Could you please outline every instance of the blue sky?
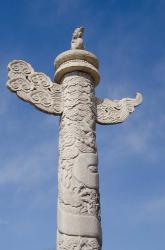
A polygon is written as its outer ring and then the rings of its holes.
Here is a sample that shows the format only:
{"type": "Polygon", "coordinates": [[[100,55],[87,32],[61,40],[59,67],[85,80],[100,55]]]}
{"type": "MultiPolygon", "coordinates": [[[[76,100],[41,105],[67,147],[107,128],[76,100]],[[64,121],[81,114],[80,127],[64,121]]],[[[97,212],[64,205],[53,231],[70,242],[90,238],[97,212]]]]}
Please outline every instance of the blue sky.
{"type": "Polygon", "coordinates": [[[97,126],[97,142],[99,153],[100,188],[102,208],[103,250],[164,250],[165,240],[164,234],[165,228],[165,135],[164,131],[165,121],[164,107],[165,89],[165,17],[164,13],[165,5],[165,0],[104,0],[100,1],[78,0],[32,0],[6,0],[1,3],[0,14],[0,29],[1,33],[0,46],[0,166],[0,249],[7,250],[55,250],[56,218],[58,150],[58,117],[50,116],[38,111],[9,92],[5,86],[7,78],[7,63],[14,59],[22,59],[32,64],[35,70],[47,73],[53,80],[54,70],[53,63],[56,56],[60,53],[70,48],[71,35],[75,27],[82,25],[86,28],[85,35],[85,47],[99,57],[101,80],[96,92],[97,96],[118,99],[125,97],[133,97],[137,91],[142,92],[144,97],[144,102],[123,124],[114,126],[97,126]]]}

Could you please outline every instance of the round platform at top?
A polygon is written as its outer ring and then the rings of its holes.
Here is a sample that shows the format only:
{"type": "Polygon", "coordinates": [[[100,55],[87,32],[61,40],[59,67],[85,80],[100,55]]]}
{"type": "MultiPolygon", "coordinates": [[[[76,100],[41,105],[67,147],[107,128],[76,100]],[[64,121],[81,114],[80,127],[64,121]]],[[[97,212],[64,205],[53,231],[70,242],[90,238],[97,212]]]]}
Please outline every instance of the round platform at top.
{"type": "Polygon", "coordinates": [[[69,73],[75,71],[81,71],[87,73],[88,73],[93,77],[95,85],[97,85],[99,82],[100,78],[98,70],[99,66],[99,63],[97,57],[93,54],[92,53],[85,50],[77,49],[72,49],[74,50],[69,50],[64,52],[57,56],[54,63],[56,72],[55,73],[55,81],[58,83],[60,83],[61,79],[63,78],[64,74],[69,73]]]}

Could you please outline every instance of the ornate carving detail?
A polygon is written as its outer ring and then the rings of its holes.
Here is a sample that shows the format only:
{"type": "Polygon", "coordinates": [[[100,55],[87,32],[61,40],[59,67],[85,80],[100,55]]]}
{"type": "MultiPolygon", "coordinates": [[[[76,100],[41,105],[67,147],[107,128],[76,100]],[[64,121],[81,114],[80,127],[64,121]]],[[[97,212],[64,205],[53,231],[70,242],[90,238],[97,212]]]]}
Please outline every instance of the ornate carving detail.
{"type": "Polygon", "coordinates": [[[63,112],[60,125],[60,142],[59,146],[60,154],[59,181],[59,189],[58,230],[61,235],[62,232],[62,240],[59,240],[60,249],[92,249],[90,250],[100,249],[101,239],[100,212],[99,189],[99,181],[98,177],[96,140],[95,129],[95,101],[94,84],[92,78],[86,73],[76,71],[76,72],[65,74],[65,75],[61,83],[63,96],[63,112]],[[97,242],[96,246],[92,245],[89,245],[88,238],[86,239],[83,237],[90,237],[91,242],[97,242]],[[71,223],[73,226],[69,227],[71,223]],[[88,225],[90,222],[90,228],[88,225]]]}
{"type": "Polygon", "coordinates": [[[47,77],[44,73],[40,73],[34,72],[34,71],[30,64],[27,63],[23,61],[19,60],[17,61],[15,60],[8,64],[8,71],[9,69],[8,75],[9,79],[7,83],[7,87],[12,91],[17,93],[16,94],[22,99],[28,102],[44,112],[49,113],[56,115],[62,114],[61,86],[57,84],[53,84],[49,77],[47,77]]]}
{"type": "Polygon", "coordinates": [[[7,83],[8,88],[15,93],[22,99],[32,104],[37,108],[44,112],[56,115],[61,115],[60,124],[59,156],[58,187],[59,191],[58,200],[58,211],[57,250],[101,250],[102,241],[100,211],[99,183],[98,164],[96,142],[96,134],[95,132],[96,122],[103,124],[113,124],[123,122],[134,110],[142,101],[142,95],[138,92],[135,99],[127,98],[112,101],[106,99],[102,100],[95,97],[95,87],[99,82],[100,79],[98,70],[99,66],[98,59],[91,53],[84,50],[83,39],[84,28],[80,27],[74,31],[71,44],[71,50],[62,53],[56,58],[55,65],[56,70],[55,77],[58,84],[53,84],[49,77],[42,73],[38,73],[34,71],[30,64],[20,60],[11,62],[8,66],[9,71],[8,74],[9,79],[7,83]]]}
{"type": "Polygon", "coordinates": [[[84,27],[78,27],[80,28],[76,28],[73,33],[72,38],[71,45],[71,49],[79,49],[83,50],[84,49],[83,38],[84,31],[84,27]]]}
{"type": "Polygon", "coordinates": [[[56,81],[59,83],[64,75],[67,73],[74,72],[72,71],[82,72],[80,71],[88,73],[93,77],[95,85],[97,85],[100,79],[99,73],[97,68],[89,62],[87,60],[81,59],[71,59],[67,61],[62,62],[56,71],[55,76],[56,81]]]}
{"type": "Polygon", "coordinates": [[[104,124],[113,124],[120,123],[126,120],[130,113],[134,112],[136,106],[140,105],[142,102],[142,95],[139,93],[137,93],[135,99],[131,98],[124,98],[120,100],[116,100],[100,99],[96,98],[96,117],[97,123],[104,124]]]}
{"type": "Polygon", "coordinates": [[[99,67],[99,63],[97,57],[92,53],[88,51],[84,50],[68,50],[64,52],[63,52],[57,56],[54,63],[55,65],[55,69],[57,70],[62,63],[72,60],[77,59],[84,60],[88,62],[94,66],[98,69],[99,67]]]}
{"type": "Polygon", "coordinates": [[[58,236],[58,243],[59,241],[58,249],[56,250],[101,250],[101,247],[97,239],[90,238],[84,237],[79,237],[69,236],[62,234],[59,233],[58,236]]]}

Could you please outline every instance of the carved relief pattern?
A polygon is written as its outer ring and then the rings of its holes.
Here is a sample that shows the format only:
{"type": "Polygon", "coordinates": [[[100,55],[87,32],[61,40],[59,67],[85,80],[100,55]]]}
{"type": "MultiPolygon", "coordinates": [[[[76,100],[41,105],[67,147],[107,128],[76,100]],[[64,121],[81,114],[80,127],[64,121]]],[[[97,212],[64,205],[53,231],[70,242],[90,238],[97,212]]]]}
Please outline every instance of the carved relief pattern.
{"type": "Polygon", "coordinates": [[[61,90],[61,86],[57,84],[53,84],[50,79],[50,78],[45,75],[44,73],[40,73],[34,72],[34,71],[30,64],[20,60],[16,61],[12,61],[8,66],[8,71],[9,69],[8,75],[9,79],[7,83],[7,87],[12,91],[16,93],[20,98],[32,104],[39,109],[44,112],[49,113],[56,115],[61,114],[62,112],[61,90]]]}
{"type": "Polygon", "coordinates": [[[88,238],[84,237],[75,237],[73,236],[71,237],[63,234],[59,234],[58,237],[58,244],[59,242],[58,248],[57,250],[90,250],[101,250],[100,246],[97,239],[88,238]]]}
{"type": "Polygon", "coordinates": [[[140,105],[142,102],[142,95],[139,93],[137,93],[135,99],[131,98],[124,98],[120,100],[116,100],[100,99],[96,98],[96,103],[97,111],[96,118],[98,123],[103,124],[111,124],[120,123],[126,120],[130,113],[134,112],[136,106],[140,105]]]}
{"type": "Polygon", "coordinates": [[[80,28],[76,28],[74,32],[73,32],[71,44],[71,49],[84,49],[83,38],[84,28],[82,27],[78,27],[80,28]]]}
{"type": "Polygon", "coordinates": [[[100,212],[99,189],[98,179],[97,160],[95,125],[95,105],[94,86],[92,82],[92,79],[87,73],[75,72],[66,74],[61,82],[63,97],[63,111],[60,124],[60,134],[59,149],[60,153],[59,164],[59,195],[58,208],[60,212],[58,225],[59,233],[58,242],[59,250],[74,250],[78,249],[87,250],[99,250],[101,243],[100,234],[101,230],[100,225],[100,212]],[[88,229],[83,227],[87,218],[89,225],[93,223],[94,235],[89,238],[84,236],[90,236],[88,229]],[[63,216],[67,216],[66,224],[70,219],[73,223],[68,230],[66,225],[62,225],[63,216]],[[79,232],[76,237],[76,226],[74,226],[77,217],[79,222],[78,228],[79,232]]]}
{"type": "Polygon", "coordinates": [[[101,250],[102,242],[100,211],[99,182],[98,165],[96,142],[96,134],[95,130],[96,122],[102,124],[114,124],[122,122],[127,118],[142,101],[142,95],[138,92],[135,99],[127,98],[120,100],[99,99],[95,97],[95,87],[99,82],[100,78],[98,70],[99,66],[98,59],[91,53],[84,50],[83,38],[84,28],[79,26],[73,33],[71,44],[71,50],[62,53],[55,59],[55,69],[56,67],[55,77],[56,81],[62,84],[54,84],[46,74],[35,72],[31,65],[21,60],[15,60],[8,64],[8,78],[7,87],[23,100],[28,102],[43,112],[55,115],[60,115],[59,162],[58,180],[58,211],[57,250],[101,250]]]}

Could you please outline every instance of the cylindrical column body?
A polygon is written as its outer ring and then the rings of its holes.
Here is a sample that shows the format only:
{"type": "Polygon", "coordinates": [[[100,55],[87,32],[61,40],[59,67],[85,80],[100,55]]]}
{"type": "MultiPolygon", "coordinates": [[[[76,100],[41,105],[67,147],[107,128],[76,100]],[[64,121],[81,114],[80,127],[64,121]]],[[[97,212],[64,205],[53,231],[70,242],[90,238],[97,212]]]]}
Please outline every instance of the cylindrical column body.
{"type": "Polygon", "coordinates": [[[89,74],[78,71],[75,71],[70,73],[66,73],[61,80],[63,99],[63,111],[60,122],[59,163],[58,190],[59,194],[58,201],[58,226],[57,249],[60,250],[101,250],[101,236],[100,213],[99,186],[97,150],[96,147],[95,120],[95,88],[93,79],[89,74]]]}
{"type": "Polygon", "coordinates": [[[85,50],[77,49],[73,49],[62,53],[56,58],[55,63],[56,72],[55,73],[55,81],[61,85],[63,110],[60,123],[59,162],[58,185],[59,196],[58,197],[58,216],[57,249],[60,250],[101,250],[101,245],[102,241],[101,236],[100,210],[99,187],[98,162],[96,145],[95,122],[96,117],[95,110],[95,87],[99,82],[98,61],[95,55],[85,50]]]}

